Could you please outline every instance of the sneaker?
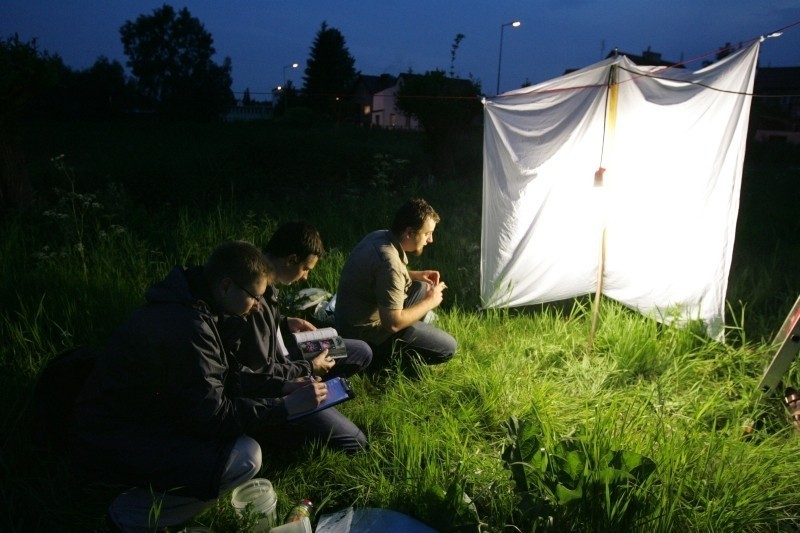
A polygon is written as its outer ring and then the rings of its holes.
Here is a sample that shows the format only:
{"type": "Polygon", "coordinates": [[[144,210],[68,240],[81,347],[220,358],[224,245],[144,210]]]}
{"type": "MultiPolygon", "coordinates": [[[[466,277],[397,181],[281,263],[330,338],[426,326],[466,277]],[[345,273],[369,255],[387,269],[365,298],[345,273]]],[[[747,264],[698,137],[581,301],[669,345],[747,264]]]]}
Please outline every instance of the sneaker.
{"type": "Polygon", "coordinates": [[[432,324],[438,321],[438,316],[432,311],[428,311],[426,315],[425,316],[424,315],[423,322],[428,324],[432,324]]]}

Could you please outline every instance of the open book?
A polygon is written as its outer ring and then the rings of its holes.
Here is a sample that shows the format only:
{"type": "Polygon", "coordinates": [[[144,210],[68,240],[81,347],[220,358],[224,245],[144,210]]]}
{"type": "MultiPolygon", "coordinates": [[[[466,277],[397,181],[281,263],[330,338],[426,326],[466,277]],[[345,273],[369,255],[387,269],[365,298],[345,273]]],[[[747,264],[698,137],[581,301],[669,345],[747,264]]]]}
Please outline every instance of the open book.
{"type": "Polygon", "coordinates": [[[325,382],[328,391],[328,395],[325,401],[313,409],[288,416],[287,420],[294,420],[325,409],[356,397],[351,388],[349,381],[345,378],[341,377],[335,377],[325,382]]]}
{"type": "Polygon", "coordinates": [[[347,357],[347,351],[343,340],[335,329],[330,327],[308,331],[293,333],[295,339],[304,359],[308,360],[312,359],[318,355],[324,350],[328,349],[328,356],[334,359],[338,359],[347,357]]]}

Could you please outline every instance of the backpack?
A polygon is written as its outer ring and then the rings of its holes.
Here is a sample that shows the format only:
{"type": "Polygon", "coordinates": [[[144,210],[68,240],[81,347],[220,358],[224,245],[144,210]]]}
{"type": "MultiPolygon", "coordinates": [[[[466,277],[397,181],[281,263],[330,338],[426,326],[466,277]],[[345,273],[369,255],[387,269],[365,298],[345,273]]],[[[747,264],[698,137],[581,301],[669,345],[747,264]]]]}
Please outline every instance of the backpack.
{"type": "Polygon", "coordinates": [[[32,399],[33,429],[33,437],[35,445],[43,449],[56,450],[64,447],[68,443],[72,420],[73,408],[98,358],[98,350],[86,347],[76,347],[56,355],[42,370],[34,386],[32,399]]]}

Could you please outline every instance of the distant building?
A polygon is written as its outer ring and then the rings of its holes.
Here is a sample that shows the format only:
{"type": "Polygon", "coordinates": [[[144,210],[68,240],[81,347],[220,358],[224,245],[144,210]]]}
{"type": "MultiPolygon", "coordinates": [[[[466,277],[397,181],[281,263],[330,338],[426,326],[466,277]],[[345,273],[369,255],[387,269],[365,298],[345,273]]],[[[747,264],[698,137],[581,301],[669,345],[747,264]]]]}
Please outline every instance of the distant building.
{"type": "Polygon", "coordinates": [[[685,68],[683,64],[676,61],[671,61],[663,60],[660,53],[651,50],[649,46],[648,46],[647,50],[643,51],[641,55],[630,54],[630,53],[620,51],[616,48],[607,55],[607,58],[615,57],[620,55],[624,55],[635,64],[641,66],[662,66],[678,68],[685,68]]]}
{"type": "MultiPolygon", "coordinates": [[[[606,58],[610,58],[620,56],[625,56],[635,64],[641,66],[659,66],[679,68],[686,68],[683,64],[676,61],[668,61],[662,59],[661,53],[653,51],[649,47],[639,55],[622,51],[616,48],[607,54],[606,58]]],[[[564,71],[564,74],[568,74],[580,69],[574,68],[569,68],[564,71]]]]}
{"type": "Polygon", "coordinates": [[[272,117],[272,104],[256,104],[244,105],[240,102],[236,102],[238,104],[228,107],[222,116],[222,121],[227,122],[264,120],[272,117]]]}
{"type": "Polygon", "coordinates": [[[396,78],[395,84],[380,91],[373,95],[373,107],[371,115],[371,126],[378,127],[396,129],[417,130],[421,129],[421,126],[415,117],[405,114],[397,108],[397,94],[402,86],[405,77],[409,76],[409,74],[402,74],[396,78]]]}
{"type": "Polygon", "coordinates": [[[387,74],[383,74],[378,76],[372,75],[360,75],[355,87],[354,100],[356,108],[356,122],[364,126],[372,126],[372,116],[375,104],[374,99],[375,94],[397,84],[397,77],[387,74]]]}

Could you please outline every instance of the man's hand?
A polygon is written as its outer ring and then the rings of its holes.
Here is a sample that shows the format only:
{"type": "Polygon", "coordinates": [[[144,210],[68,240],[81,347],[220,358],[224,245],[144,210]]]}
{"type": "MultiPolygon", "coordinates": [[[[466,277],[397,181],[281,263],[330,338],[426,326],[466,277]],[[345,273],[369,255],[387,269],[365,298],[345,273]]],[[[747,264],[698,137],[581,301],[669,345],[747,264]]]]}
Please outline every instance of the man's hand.
{"type": "Polygon", "coordinates": [[[286,396],[292,393],[298,389],[306,386],[316,381],[316,379],[312,376],[302,376],[289,381],[285,381],[282,387],[281,395],[286,396]]]}
{"type": "Polygon", "coordinates": [[[410,271],[409,275],[413,281],[425,281],[433,286],[437,285],[440,281],[440,272],[433,270],[426,270],[422,271],[410,271]]]}
{"type": "Polygon", "coordinates": [[[442,281],[433,285],[428,291],[425,298],[431,302],[432,308],[438,307],[441,303],[443,299],[443,292],[447,287],[445,283],[442,281]]]}
{"type": "Polygon", "coordinates": [[[311,361],[312,371],[313,375],[316,376],[323,377],[327,375],[336,363],[335,360],[328,357],[328,350],[325,349],[311,361]]]}
{"type": "Polygon", "coordinates": [[[287,411],[290,416],[297,413],[306,411],[315,408],[327,398],[328,394],[327,387],[325,383],[317,381],[313,378],[303,378],[307,380],[298,388],[283,398],[287,411]],[[313,379],[313,381],[308,380],[313,379]]]}
{"type": "Polygon", "coordinates": [[[306,331],[312,331],[317,329],[313,324],[303,319],[294,317],[287,317],[287,324],[289,329],[292,333],[296,333],[306,331]]]}

